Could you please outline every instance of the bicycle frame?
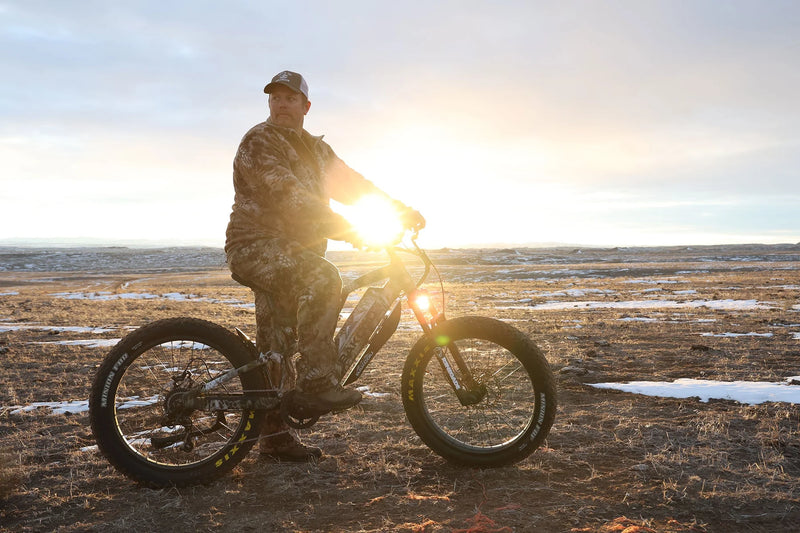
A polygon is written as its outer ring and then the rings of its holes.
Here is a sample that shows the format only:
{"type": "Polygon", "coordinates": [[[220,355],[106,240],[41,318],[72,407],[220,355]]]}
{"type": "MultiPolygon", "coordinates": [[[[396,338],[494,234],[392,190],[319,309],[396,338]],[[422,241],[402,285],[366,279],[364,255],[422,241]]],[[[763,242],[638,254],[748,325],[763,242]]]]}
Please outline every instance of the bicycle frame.
{"type": "MultiPolygon", "coordinates": [[[[400,303],[404,296],[425,334],[429,334],[439,324],[446,320],[444,313],[437,310],[429,300],[426,291],[420,288],[434,266],[427,254],[416,244],[416,232],[410,239],[413,249],[394,246],[386,249],[389,256],[389,264],[368,272],[345,286],[341,303],[340,310],[351,293],[361,288],[372,286],[385,280],[384,289],[390,297],[389,311],[385,314],[352,364],[345,368],[340,383],[346,385],[358,380],[377,352],[396,330],[400,316],[400,303]],[[408,253],[417,257],[423,262],[424,272],[418,280],[414,280],[400,257],[400,253],[408,253]]],[[[280,404],[279,387],[263,391],[247,391],[243,394],[214,394],[213,390],[241,374],[266,366],[269,362],[282,359],[284,355],[269,352],[258,355],[256,359],[242,366],[228,371],[197,388],[178,395],[176,408],[209,411],[248,409],[276,409],[280,404]]],[[[461,403],[466,406],[479,402],[485,394],[485,388],[476,383],[469,368],[463,359],[457,347],[446,339],[438,339],[435,353],[443,372],[461,403]]],[[[249,342],[246,336],[237,329],[237,333],[249,342]]]]}

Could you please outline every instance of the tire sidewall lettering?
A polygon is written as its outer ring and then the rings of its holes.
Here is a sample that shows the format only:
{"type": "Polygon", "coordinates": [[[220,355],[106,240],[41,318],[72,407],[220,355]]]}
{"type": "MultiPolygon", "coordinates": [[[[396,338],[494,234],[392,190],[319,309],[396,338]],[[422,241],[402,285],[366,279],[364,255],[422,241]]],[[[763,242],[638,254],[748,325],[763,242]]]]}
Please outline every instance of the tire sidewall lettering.
{"type": "Polygon", "coordinates": [[[546,416],[548,406],[546,394],[542,392],[538,393],[540,405],[539,412],[535,425],[526,440],[519,446],[518,450],[523,450],[530,444],[537,439],[542,429],[546,416]]]}
{"type": "Polygon", "coordinates": [[[249,411],[248,414],[246,427],[237,441],[225,455],[217,460],[213,465],[217,468],[221,468],[227,462],[234,457],[240,448],[240,444],[248,438],[248,434],[252,426],[251,422],[255,417],[255,411],[249,411]]]}
{"type": "Polygon", "coordinates": [[[415,402],[414,388],[417,372],[427,353],[432,349],[432,345],[428,344],[418,353],[414,359],[413,365],[408,375],[408,380],[403,384],[407,387],[405,395],[407,399],[412,402],[415,402]]]}
{"type": "Polygon", "coordinates": [[[104,384],[101,396],[101,408],[108,408],[108,396],[111,390],[114,379],[117,373],[129,357],[129,352],[124,352],[117,360],[109,372],[104,384]]]}

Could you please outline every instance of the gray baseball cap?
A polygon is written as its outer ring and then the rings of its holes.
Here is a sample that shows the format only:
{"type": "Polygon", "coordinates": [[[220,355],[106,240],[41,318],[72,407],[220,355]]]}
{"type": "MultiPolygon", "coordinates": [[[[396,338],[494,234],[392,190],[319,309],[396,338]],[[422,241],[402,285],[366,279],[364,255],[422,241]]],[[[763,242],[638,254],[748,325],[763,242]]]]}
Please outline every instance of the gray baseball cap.
{"type": "Polygon", "coordinates": [[[270,94],[275,87],[275,86],[280,84],[287,87],[296,92],[301,93],[308,99],[309,97],[308,85],[302,75],[291,71],[286,70],[279,73],[272,78],[271,82],[264,87],[264,93],[270,94]]]}

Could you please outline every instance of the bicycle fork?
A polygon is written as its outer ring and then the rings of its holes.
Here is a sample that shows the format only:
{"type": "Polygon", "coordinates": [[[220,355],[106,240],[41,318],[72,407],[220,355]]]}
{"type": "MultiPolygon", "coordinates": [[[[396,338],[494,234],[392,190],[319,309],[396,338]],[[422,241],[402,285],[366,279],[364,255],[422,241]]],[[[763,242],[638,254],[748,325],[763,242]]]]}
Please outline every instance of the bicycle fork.
{"type": "MultiPolygon", "coordinates": [[[[433,355],[437,360],[447,380],[460,402],[464,406],[474,405],[480,402],[485,396],[487,392],[486,386],[476,381],[469,366],[463,358],[457,345],[444,335],[432,337],[436,344],[433,355]]],[[[425,290],[415,289],[408,296],[408,302],[423,330],[428,335],[432,335],[436,326],[446,321],[444,314],[437,311],[425,290]]]]}

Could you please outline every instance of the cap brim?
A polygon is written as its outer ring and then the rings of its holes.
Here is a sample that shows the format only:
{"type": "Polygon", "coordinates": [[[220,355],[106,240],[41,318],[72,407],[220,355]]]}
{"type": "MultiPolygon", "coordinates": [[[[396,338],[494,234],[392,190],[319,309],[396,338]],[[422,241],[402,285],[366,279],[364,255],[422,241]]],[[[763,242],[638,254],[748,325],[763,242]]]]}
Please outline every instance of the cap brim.
{"type": "Polygon", "coordinates": [[[294,92],[300,94],[302,93],[290,85],[286,83],[280,82],[271,82],[264,87],[264,93],[270,94],[274,88],[279,85],[286,87],[290,89],[294,92]]]}

